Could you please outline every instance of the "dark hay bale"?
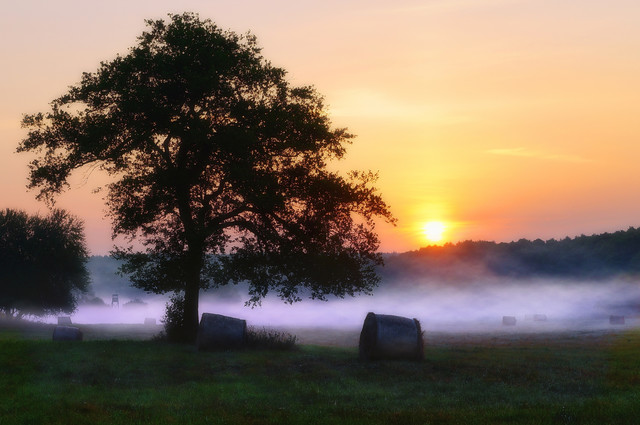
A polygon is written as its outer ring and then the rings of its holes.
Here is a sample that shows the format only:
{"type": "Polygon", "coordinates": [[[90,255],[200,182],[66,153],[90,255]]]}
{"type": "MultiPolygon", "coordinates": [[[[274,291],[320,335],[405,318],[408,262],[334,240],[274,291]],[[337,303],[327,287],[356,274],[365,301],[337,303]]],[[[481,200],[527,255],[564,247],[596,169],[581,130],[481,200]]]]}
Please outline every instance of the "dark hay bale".
{"type": "Polygon", "coordinates": [[[145,318],[144,321],[144,325],[151,326],[157,325],[156,324],[156,319],[154,318],[145,318]]]}
{"type": "Polygon", "coordinates": [[[203,313],[199,324],[196,342],[196,346],[198,350],[213,350],[235,348],[240,348],[246,346],[247,336],[247,326],[245,320],[230,317],[216,314],[207,313],[203,313]]]}
{"type": "Polygon", "coordinates": [[[536,321],[547,321],[547,316],[544,314],[536,314],[533,316],[533,320],[536,321]]]}
{"type": "Polygon", "coordinates": [[[504,326],[515,326],[517,321],[515,316],[503,316],[502,322],[504,326]]]}
{"type": "Polygon", "coordinates": [[[400,359],[411,360],[422,360],[424,356],[423,334],[419,320],[391,315],[381,315],[370,312],[366,316],[360,336],[359,349],[359,355],[362,360],[400,359]]]}
{"type": "Polygon", "coordinates": [[[625,323],[625,316],[611,315],[609,319],[609,323],[612,325],[624,325],[625,323]]]}
{"type": "Polygon", "coordinates": [[[72,323],[71,318],[67,316],[60,316],[62,317],[58,317],[57,320],[58,325],[64,325],[64,326],[73,324],[72,323]]]}
{"type": "Polygon", "coordinates": [[[66,326],[56,326],[53,333],[53,341],[82,341],[83,335],[79,328],[66,326]]]}

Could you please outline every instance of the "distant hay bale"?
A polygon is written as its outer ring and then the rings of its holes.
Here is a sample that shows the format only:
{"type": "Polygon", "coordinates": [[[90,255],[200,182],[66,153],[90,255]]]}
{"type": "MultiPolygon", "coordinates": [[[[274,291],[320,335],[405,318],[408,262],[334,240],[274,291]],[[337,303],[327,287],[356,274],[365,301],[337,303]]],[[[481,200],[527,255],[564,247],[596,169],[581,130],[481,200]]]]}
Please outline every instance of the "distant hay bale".
{"type": "Polygon", "coordinates": [[[410,360],[422,360],[424,356],[423,334],[419,320],[391,315],[382,315],[369,312],[365,318],[359,341],[359,355],[362,360],[401,359],[410,360]]]}
{"type": "Polygon", "coordinates": [[[83,341],[83,335],[79,328],[67,326],[56,326],[53,333],[53,341],[83,341]]]}
{"type": "Polygon", "coordinates": [[[235,348],[240,348],[246,346],[247,336],[247,326],[245,320],[230,317],[216,314],[207,313],[203,313],[201,319],[198,329],[196,343],[197,349],[202,351],[235,348]]]}
{"type": "Polygon", "coordinates": [[[144,325],[148,326],[152,326],[156,325],[156,319],[154,318],[145,318],[144,321],[144,325]]]}
{"type": "Polygon", "coordinates": [[[71,318],[68,316],[61,316],[57,318],[57,321],[58,325],[64,325],[64,326],[73,324],[72,323],[71,318]]]}
{"type": "Polygon", "coordinates": [[[503,316],[502,322],[504,326],[515,326],[517,322],[516,317],[512,316],[503,316]]]}
{"type": "Polygon", "coordinates": [[[625,316],[611,315],[609,319],[609,323],[612,325],[624,325],[625,323],[625,316]]]}
{"type": "Polygon", "coordinates": [[[533,319],[535,321],[547,321],[547,316],[544,314],[534,314],[533,319]]]}

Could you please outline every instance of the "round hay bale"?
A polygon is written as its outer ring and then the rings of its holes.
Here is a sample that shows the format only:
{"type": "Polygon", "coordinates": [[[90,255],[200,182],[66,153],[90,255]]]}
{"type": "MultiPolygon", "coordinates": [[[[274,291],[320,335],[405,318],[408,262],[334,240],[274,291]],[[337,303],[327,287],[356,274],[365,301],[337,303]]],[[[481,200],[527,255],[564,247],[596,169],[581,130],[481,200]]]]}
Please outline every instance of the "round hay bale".
{"type": "Polygon", "coordinates": [[[64,326],[73,324],[72,323],[71,318],[68,316],[61,316],[57,318],[57,321],[58,325],[64,325],[64,326]]]}
{"type": "Polygon", "coordinates": [[[612,325],[624,325],[625,323],[625,316],[611,315],[609,319],[609,323],[612,325]]]}
{"type": "Polygon", "coordinates": [[[234,348],[240,348],[246,345],[247,335],[247,326],[245,320],[230,317],[216,314],[206,313],[202,313],[201,320],[198,329],[196,343],[197,350],[214,350],[234,348]]]}
{"type": "Polygon", "coordinates": [[[423,335],[419,320],[391,315],[382,315],[369,312],[365,318],[359,341],[359,355],[362,360],[399,359],[412,360],[422,360],[424,355],[423,335]]]}
{"type": "Polygon", "coordinates": [[[548,319],[546,315],[544,314],[536,314],[533,316],[533,320],[536,321],[547,321],[548,319]]]}
{"type": "Polygon", "coordinates": [[[504,326],[515,326],[517,322],[516,317],[512,316],[503,316],[502,322],[504,326]]]}
{"type": "Polygon", "coordinates": [[[149,326],[155,326],[156,324],[156,319],[154,318],[145,318],[144,321],[144,325],[149,326]]]}
{"type": "Polygon", "coordinates": [[[55,326],[53,333],[53,341],[83,341],[83,335],[79,328],[67,326],[55,326]]]}

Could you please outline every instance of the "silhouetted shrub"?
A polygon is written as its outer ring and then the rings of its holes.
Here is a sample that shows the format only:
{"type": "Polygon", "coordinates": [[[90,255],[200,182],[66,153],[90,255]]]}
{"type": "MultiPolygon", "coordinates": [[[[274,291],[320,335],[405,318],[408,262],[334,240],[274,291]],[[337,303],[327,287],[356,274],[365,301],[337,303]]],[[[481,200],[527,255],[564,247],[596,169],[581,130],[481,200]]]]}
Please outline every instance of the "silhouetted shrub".
{"type": "Polygon", "coordinates": [[[165,314],[161,320],[164,326],[164,332],[160,335],[160,339],[164,339],[173,342],[189,342],[184,330],[186,322],[184,315],[184,295],[181,293],[174,293],[166,304],[165,314]]]}
{"type": "Polygon", "coordinates": [[[296,348],[297,336],[284,332],[264,328],[260,329],[253,327],[249,327],[247,330],[247,347],[255,349],[286,350],[292,350],[296,348]]]}

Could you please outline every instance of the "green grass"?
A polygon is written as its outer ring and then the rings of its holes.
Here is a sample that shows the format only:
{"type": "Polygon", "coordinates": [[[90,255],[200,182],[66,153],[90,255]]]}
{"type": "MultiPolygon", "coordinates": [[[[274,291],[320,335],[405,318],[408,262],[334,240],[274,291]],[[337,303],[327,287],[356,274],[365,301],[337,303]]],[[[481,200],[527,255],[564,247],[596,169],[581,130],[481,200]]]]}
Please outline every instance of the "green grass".
{"type": "Polygon", "coordinates": [[[304,346],[294,351],[267,351],[197,352],[193,347],[146,340],[86,340],[80,343],[65,343],[36,338],[34,332],[4,326],[0,331],[0,425],[11,424],[281,424],[285,423],[320,424],[632,424],[640,415],[640,331],[580,335],[565,333],[534,335],[427,336],[424,362],[359,362],[356,348],[304,346]]]}

